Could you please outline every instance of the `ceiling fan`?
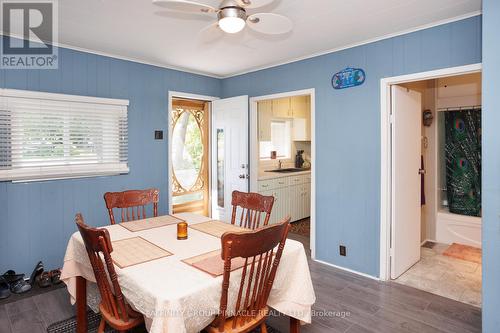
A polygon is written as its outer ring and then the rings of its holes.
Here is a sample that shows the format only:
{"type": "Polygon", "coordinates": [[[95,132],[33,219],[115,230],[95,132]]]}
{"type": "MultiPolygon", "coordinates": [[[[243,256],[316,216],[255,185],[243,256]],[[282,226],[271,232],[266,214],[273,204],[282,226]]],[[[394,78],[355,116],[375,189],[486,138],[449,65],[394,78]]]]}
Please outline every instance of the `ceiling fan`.
{"type": "Polygon", "coordinates": [[[232,34],[240,32],[247,26],[256,31],[261,33],[274,35],[287,33],[292,30],[292,23],[290,19],[282,15],[264,12],[262,13],[249,14],[246,10],[252,10],[272,3],[275,0],[223,0],[220,4],[218,8],[205,4],[193,1],[185,0],[153,0],[153,4],[174,11],[205,14],[217,14],[217,25],[222,31],[232,34]]]}

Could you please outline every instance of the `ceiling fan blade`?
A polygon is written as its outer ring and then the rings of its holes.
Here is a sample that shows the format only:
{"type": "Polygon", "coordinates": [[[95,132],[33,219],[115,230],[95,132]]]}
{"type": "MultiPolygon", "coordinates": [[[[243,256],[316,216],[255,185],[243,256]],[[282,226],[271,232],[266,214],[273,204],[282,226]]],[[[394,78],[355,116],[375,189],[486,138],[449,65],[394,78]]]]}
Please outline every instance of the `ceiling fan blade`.
{"type": "Polygon", "coordinates": [[[192,1],[184,0],[153,0],[153,4],[154,4],[160,7],[165,8],[176,11],[188,12],[193,13],[210,13],[217,12],[217,9],[208,5],[192,1]]]}
{"type": "Polygon", "coordinates": [[[238,3],[241,7],[251,9],[262,7],[267,5],[275,1],[276,0],[237,0],[238,3]]]}
{"type": "Polygon", "coordinates": [[[201,30],[198,34],[198,39],[204,44],[210,44],[216,42],[222,38],[224,37],[225,33],[219,28],[218,23],[219,22],[214,22],[201,30]]]}
{"type": "Polygon", "coordinates": [[[266,34],[271,34],[275,35],[288,33],[292,30],[293,24],[291,20],[287,17],[282,15],[271,13],[255,13],[257,14],[250,15],[247,20],[247,23],[250,28],[258,32],[266,34]]]}

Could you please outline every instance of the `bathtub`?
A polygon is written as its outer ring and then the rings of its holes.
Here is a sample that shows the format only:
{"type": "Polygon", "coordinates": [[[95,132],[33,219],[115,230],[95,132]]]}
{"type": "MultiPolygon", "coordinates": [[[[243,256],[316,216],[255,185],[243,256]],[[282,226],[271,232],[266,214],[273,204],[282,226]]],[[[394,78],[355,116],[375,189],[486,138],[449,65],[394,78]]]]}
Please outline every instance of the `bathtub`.
{"type": "Polygon", "coordinates": [[[455,214],[443,211],[437,212],[436,221],[436,240],[437,242],[446,244],[457,243],[481,248],[481,218],[477,217],[467,216],[455,214]]]}

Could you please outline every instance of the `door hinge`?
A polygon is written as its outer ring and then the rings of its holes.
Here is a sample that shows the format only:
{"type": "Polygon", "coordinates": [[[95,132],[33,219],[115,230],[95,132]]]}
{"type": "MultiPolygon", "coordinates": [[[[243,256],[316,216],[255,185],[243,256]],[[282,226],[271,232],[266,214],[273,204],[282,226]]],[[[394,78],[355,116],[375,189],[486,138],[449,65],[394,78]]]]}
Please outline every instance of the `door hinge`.
{"type": "Polygon", "coordinates": [[[389,120],[391,124],[394,122],[394,115],[391,113],[389,117],[389,120]]]}
{"type": "Polygon", "coordinates": [[[389,251],[389,256],[392,257],[394,256],[394,248],[390,248],[389,251]]]}

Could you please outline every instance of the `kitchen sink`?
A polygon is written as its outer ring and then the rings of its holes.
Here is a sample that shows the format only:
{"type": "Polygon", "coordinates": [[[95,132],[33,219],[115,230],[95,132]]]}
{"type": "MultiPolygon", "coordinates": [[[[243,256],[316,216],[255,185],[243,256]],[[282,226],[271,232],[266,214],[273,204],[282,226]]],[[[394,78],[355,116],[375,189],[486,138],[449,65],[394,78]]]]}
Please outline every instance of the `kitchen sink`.
{"type": "Polygon", "coordinates": [[[266,170],[266,172],[270,172],[285,173],[290,173],[304,171],[307,169],[299,168],[281,168],[283,169],[266,170]]]}

